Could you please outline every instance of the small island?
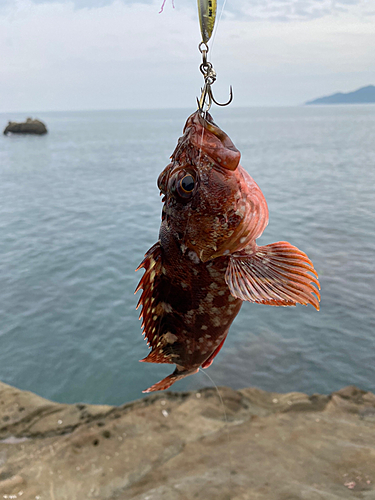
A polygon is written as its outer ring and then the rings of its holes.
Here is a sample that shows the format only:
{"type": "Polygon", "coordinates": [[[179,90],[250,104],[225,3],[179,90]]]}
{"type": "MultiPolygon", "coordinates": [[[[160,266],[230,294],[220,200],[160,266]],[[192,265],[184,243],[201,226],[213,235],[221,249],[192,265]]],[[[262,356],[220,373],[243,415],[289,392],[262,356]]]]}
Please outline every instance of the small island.
{"type": "Polygon", "coordinates": [[[6,127],[3,132],[4,135],[15,134],[26,134],[43,135],[47,133],[47,129],[44,123],[37,119],[27,118],[26,122],[15,122],[9,121],[6,127]]]}
{"type": "Polygon", "coordinates": [[[339,92],[331,95],[315,99],[316,100],[307,101],[305,104],[307,105],[324,104],[358,104],[375,103],[375,85],[369,85],[353,91],[346,93],[339,92]]]}

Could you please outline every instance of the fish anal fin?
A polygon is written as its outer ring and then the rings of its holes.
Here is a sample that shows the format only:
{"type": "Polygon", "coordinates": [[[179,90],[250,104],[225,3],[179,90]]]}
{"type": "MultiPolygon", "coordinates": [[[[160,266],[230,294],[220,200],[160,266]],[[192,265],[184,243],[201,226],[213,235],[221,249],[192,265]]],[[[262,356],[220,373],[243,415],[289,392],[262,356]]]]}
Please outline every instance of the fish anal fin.
{"type": "Polygon", "coordinates": [[[198,368],[193,368],[195,369],[181,371],[177,369],[173,373],[144,391],[141,392],[148,393],[156,391],[168,389],[172,385],[177,381],[182,379],[190,375],[194,374],[198,372],[198,368]]]}
{"type": "Polygon", "coordinates": [[[230,257],[225,279],[233,296],[242,300],[264,304],[282,306],[293,306],[298,303],[305,305],[312,304],[318,311],[320,298],[318,276],[311,261],[304,252],[286,242],[278,242],[269,245],[256,247],[253,253],[247,255],[245,252],[230,257]]]}
{"type": "Polygon", "coordinates": [[[202,368],[205,369],[212,365],[214,359],[217,355],[223,346],[226,339],[226,335],[225,337],[220,343],[218,346],[205,362],[202,364],[202,368]]]}

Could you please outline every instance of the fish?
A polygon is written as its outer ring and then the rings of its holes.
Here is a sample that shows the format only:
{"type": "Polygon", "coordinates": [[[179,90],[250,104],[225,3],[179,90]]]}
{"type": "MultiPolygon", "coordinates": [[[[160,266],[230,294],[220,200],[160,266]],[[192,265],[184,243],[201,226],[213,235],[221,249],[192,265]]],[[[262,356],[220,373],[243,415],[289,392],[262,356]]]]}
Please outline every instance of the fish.
{"type": "Polygon", "coordinates": [[[318,311],[320,299],[318,275],[311,261],[303,251],[285,241],[259,246],[255,243],[268,224],[269,213],[265,198],[260,188],[239,162],[241,155],[227,134],[218,127],[209,113],[198,110],[189,117],[169,163],[157,179],[163,204],[159,240],[149,249],[137,270],[145,269],[135,292],[142,291],[137,307],[142,307],[140,315],[144,335],[151,350],[142,362],[175,364],[175,372],[143,391],[147,393],[169,388],[173,383],[210,366],[223,346],[232,323],[244,301],[275,306],[311,305],[318,311]]]}

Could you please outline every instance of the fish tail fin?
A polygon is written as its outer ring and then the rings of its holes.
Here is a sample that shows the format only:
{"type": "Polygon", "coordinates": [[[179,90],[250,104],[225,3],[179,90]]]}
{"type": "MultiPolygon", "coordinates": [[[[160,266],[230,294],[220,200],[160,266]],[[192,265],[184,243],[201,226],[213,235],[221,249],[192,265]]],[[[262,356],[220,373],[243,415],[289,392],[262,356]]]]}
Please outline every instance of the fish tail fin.
{"type": "Polygon", "coordinates": [[[244,253],[231,256],[229,262],[225,277],[226,282],[233,296],[245,301],[281,306],[294,306],[298,303],[305,305],[311,304],[318,311],[320,296],[319,292],[320,286],[317,273],[314,268],[312,263],[305,253],[287,242],[278,242],[269,245],[256,247],[254,252],[248,256],[244,253]]]}
{"type": "Polygon", "coordinates": [[[165,378],[142,392],[144,393],[148,393],[156,391],[168,389],[172,385],[177,381],[182,379],[190,375],[194,374],[198,372],[198,368],[196,368],[189,370],[180,371],[176,368],[175,372],[174,372],[165,378]]]}

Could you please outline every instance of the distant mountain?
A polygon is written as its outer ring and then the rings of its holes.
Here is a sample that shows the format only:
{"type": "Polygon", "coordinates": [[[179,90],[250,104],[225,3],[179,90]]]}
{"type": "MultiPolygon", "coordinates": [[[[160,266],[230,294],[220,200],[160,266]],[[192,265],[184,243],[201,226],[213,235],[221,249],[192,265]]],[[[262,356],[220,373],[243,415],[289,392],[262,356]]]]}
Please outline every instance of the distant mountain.
{"type": "Polygon", "coordinates": [[[370,86],[363,87],[355,91],[347,93],[343,93],[339,92],[332,95],[319,98],[305,103],[306,105],[317,104],[350,104],[371,103],[375,103],[375,85],[368,85],[370,86]]]}

